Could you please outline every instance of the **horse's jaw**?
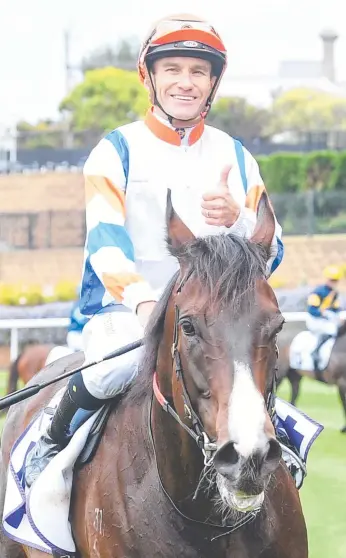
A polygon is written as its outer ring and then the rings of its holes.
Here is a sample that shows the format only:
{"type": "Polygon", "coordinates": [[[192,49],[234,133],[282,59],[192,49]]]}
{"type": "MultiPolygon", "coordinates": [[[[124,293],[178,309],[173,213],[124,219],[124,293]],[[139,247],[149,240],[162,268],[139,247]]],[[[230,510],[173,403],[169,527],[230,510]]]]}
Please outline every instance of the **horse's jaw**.
{"type": "Polygon", "coordinates": [[[247,494],[239,490],[231,490],[226,478],[219,474],[217,474],[216,481],[219,493],[224,507],[235,511],[244,513],[254,511],[258,511],[262,506],[264,499],[264,491],[258,494],[253,495],[247,494]]]}

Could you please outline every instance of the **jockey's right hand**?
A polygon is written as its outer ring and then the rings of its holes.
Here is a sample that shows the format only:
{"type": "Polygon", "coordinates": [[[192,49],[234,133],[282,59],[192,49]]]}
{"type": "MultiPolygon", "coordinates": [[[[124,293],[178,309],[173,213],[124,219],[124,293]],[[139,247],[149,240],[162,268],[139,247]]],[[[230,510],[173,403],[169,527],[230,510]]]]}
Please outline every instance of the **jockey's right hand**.
{"type": "Polygon", "coordinates": [[[229,190],[228,183],[228,176],[232,169],[232,165],[228,165],[223,170],[221,174],[219,184],[215,190],[207,192],[203,195],[203,200],[201,206],[202,210],[202,214],[205,218],[205,222],[209,225],[231,227],[239,217],[240,213],[240,206],[234,199],[229,190]]]}
{"type": "Polygon", "coordinates": [[[138,305],[136,312],[137,315],[141,326],[145,329],[151,314],[157,302],[153,301],[146,301],[148,302],[143,302],[138,305]]]}

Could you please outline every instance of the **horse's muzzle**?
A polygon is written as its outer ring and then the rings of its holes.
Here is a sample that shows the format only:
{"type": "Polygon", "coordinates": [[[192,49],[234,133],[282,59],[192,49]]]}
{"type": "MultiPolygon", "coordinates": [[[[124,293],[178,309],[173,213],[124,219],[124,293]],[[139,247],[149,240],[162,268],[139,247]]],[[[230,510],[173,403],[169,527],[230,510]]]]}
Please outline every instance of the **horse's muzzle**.
{"type": "Polygon", "coordinates": [[[270,475],[277,469],[281,458],[281,449],[279,444],[275,438],[270,438],[264,448],[257,451],[246,458],[239,454],[236,448],[236,444],[230,441],[226,443],[218,449],[214,456],[213,463],[216,470],[230,485],[247,494],[258,494],[262,492],[270,475]]]}

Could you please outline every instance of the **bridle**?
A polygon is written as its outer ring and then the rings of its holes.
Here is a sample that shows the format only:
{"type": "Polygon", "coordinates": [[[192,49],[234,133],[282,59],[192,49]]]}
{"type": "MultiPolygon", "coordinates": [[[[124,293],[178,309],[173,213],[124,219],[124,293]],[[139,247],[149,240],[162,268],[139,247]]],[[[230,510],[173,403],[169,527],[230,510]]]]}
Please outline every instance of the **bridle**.
{"type": "MultiPolygon", "coordinates": [[[[189,394],[187,390],[178,347],[179,337],[179,309],[176,303],[174,307],[175,314],[173,336],[173,342],[171,352],[177,379],[180,383],[182,390],[182,396],[184,405],[185,415],[192,423],[192,427],[189,427],[180,417],[172,406],[163,395],[160,391],[156,371],[153,378],[153,389],[155,397],[163,409],[175,419],[179,424],[195,441],[203,454],[205,467],[211,466],[217,449],[217,444],[211,440],[205,431],[203,424],[200,418],[193,408],[189,394]]],[[[272,384],[267,396],[266,407],[272,422],[275,426],[275,396],[277,373],[277,365],[274,370],[272,384]]],[[[176,294],[180,293],[193,273],[193,269],[190,269],[186,276],[182,279],[177,289],[176,294]]],[[[276,345],[276,355],[278,358],[278,349],[276,345]]],[[[260,346],[257,348],[262,348],[267,346],[260,346]]]]}
{"type": "MultiPolygon", "coordinates": [[[[179,307],[175,304],[175,315],[172,347],[171,351],[177,380],[181,383],[184,408],[186,417],[192,421],[192,428],[185,424],[178,414],[162,394],[159,388],[156,371],[153,378],[153,389],[154,395],[164,411],[171,415],[180,426],[193,438],[203,454],[204,458],[204,467],[212,467],[214,456],[218,448],[216,443],[210,439],[204,429],[201,419],[194,410],[186,386],[178,347],[179,335],[179,307]]],[[[225,523],[221,524],[215,523],[208,519],[204,521],[197,520],[187,516],[178,508],[169,494],[164,485],[157,462],[156,452],[151,423],[151,416],[153,399],[152,398],[149,416],[149,430],[153,448],[160,486],[163,492],[175,510],[183,519],[195,524],[211,527],[218,530],[219,534],[213,536],[210,540],[212,542],[220,538],[231,534],[253,521],[261,509],[258,509],[244,513],[240,519],[231,525],[225,523]]],[[[276,368],[272,384],[267,400],[267,408],[274,425],[275,413],[276,368]]],[[[176,294],[180,293],[193,273],[192,268],[181,281],[177,289],[176,294]]],[[[196,499],[201,483],[201,479],[196,489],[193,499],[196,499]]]]}

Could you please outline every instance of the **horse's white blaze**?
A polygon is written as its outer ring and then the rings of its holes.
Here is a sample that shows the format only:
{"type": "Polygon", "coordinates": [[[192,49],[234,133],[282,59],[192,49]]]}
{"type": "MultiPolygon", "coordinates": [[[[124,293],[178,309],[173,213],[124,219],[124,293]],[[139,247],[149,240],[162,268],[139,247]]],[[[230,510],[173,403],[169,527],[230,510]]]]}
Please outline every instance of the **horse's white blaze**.
{"type": "Polygon", "coordinates": [[[268,442],[264,429],[265,423],[265,406],[263,397],[256,387],[254,381],[251,371],[248,365],[238,361],[234,361],[234,384],[229,400],[228,427],[230,439],[234,442],[234,446],[238,453],[246,459],[256,451],[264,449],[268,442]]]}

